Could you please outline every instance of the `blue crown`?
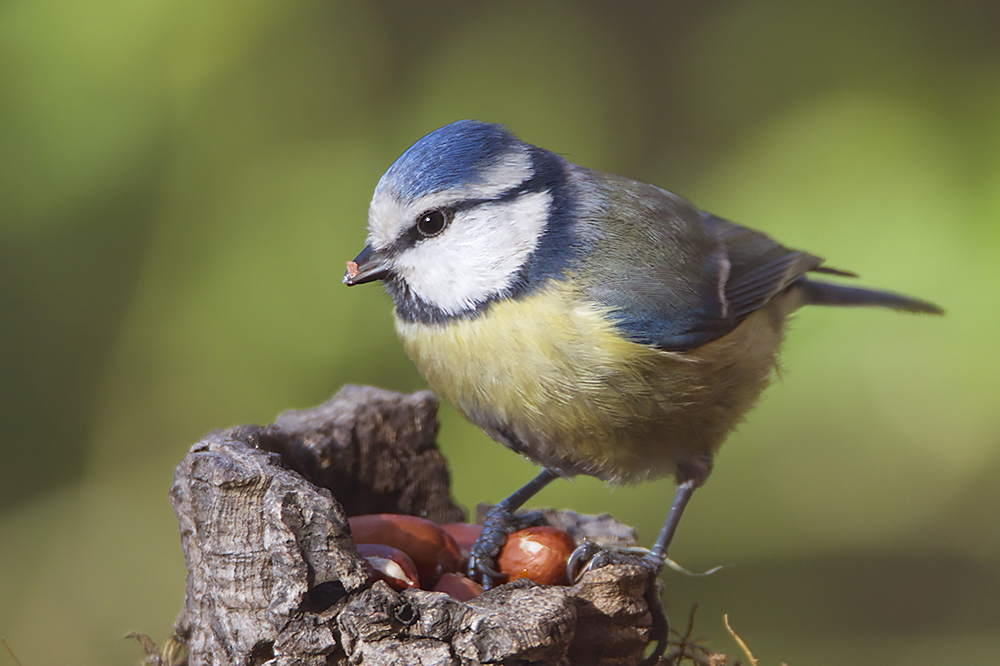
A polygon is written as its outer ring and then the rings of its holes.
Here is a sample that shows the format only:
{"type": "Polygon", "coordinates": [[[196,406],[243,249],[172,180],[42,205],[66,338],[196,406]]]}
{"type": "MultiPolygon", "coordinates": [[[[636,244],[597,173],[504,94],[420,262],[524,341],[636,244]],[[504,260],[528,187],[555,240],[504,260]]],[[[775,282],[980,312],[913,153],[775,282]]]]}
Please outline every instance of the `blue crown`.
{"type": "Polygon", "coordinates": [[[377,190],[386,188],[399,199],[410,200],[450,189],[457,186],[480,182],[479,174],[493,165],[505,154],[523,143],[502,125],[469,120],[461,120],[438,129],[422,138],[412,146],[388,169],[379,182],[377,190]]]}

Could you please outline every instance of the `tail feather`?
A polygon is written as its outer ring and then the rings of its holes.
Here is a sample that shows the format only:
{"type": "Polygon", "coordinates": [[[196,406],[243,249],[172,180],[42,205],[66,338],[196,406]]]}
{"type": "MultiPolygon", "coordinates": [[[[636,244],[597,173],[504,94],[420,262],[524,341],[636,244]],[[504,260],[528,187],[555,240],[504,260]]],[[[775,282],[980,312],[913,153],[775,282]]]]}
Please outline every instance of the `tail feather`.
{"type": "Polygon", "coordinates": [[[802,278],[799,282],[806,304],[841,306],[869,306],[884,307],[907,312],[944,315],[944,309],[932,303],[889,292],[822,282],[802,278]]]}
{"type": "Polygon", "coordinates": [[[811,269],[811,272],[816,272],[839,276],[842,277],[856,278],[860,277],[857,273],[823,265],[811,269]]]}

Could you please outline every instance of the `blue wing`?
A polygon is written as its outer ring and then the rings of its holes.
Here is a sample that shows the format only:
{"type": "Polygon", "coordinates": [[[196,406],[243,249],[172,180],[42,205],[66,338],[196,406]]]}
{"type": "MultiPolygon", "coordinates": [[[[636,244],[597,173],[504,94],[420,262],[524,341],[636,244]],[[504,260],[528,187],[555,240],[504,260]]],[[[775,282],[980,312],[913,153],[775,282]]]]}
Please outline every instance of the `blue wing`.
{"type": "Polygon", "coordinates": [[[668,350],[681,351],[695,348],[732,331],[743,319],[811,271],[850,275],[844,272],[821,267],[823,259],[807,253],[786,248],[768,236],[698,210],[687,201],[661,189],[601,173],[601,178],[615,180],[593,250],[587,253],[580,272],[591,298],[609,309],[616,324],[634,341],[668,350]]]}

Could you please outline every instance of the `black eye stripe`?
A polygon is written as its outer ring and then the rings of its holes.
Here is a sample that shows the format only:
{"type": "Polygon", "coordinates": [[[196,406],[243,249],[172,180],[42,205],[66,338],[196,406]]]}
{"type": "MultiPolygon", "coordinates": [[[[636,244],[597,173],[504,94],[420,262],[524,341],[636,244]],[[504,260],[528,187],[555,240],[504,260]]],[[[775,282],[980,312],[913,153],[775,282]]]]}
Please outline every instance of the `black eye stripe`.
{"type": "Polygon", "coordinates": [[[427,235],[418,231],[418,223],[423,217],[436,210],[446,214],[446,229],[456,214],[484,205],[511,202],[526,194],[545,191],[553,192],[555,187],[562,183],[564,177],[560,161],[556,156],[536,148],[532,153],[534,161],[533,173],[522,182],[494,196],[486,198],[472,198],[450,203],[445,207],[423,211],[408,229],[399,236],[393,247],[393,252],[400,253],[414,246],[425,239],[437,234],[427,235]]]}

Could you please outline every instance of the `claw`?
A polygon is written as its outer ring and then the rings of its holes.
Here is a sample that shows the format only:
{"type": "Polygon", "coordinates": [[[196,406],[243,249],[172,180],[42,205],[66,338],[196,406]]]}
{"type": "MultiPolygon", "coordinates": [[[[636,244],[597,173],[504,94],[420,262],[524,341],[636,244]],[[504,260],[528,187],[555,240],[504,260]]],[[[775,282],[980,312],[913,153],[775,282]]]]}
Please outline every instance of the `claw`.
{"type": "Polygon", "coordinates": [[[575,584],[586,572],[598,568],[594,564],[596,552],[599,548],[594,542],[588,541],[584,541],[581,545],[576,548],[571,554],[567,562],[566,569],[568,580],[575,584]],[[585,562],[581,567],[581,562],[585,562]]]}
{"type": "Polygon", "coordinates": [[[667,648],[669,632],[669,624],[658,593],[654,575],[644,596],[651,614],[651,622],[649,638],[649,643],[655,643],[655,647],[647,658],[641,662],[641,666],[652,666],[658,663],[667,648]]]}
{"type": "Polygon", "coordinates": [[[490,562],[471,556],[468,568],[468,577],[479,583],[486,589],[490,589],[498,583],[505,582],[506,575],[494,568],[490,562]]]}
{"type": "Polygon", "coordinates": [[[515,519],[509,510],[501,503],[491,508],[487,514],[480,536],[472,546],[469,563],[469,577],[483,585],[484,589],[489,589],[505,582],[506,576],[502,573],[496,570],[495,561],[508,536],[516,530],[515,519]]]}
{"type": "Polygon", "coordinates": [[[604,546],[590,541],[586,541],[573,551],[567,563],[567,573],[570,580],[576,582],[584,573],[613,564],[627,564],[641,566],[649,570],[656,577],[665,562],[651,550],[635,546],[620,547],[616,546],[604,546]]]}

